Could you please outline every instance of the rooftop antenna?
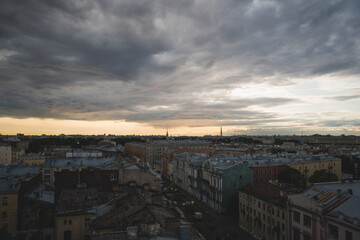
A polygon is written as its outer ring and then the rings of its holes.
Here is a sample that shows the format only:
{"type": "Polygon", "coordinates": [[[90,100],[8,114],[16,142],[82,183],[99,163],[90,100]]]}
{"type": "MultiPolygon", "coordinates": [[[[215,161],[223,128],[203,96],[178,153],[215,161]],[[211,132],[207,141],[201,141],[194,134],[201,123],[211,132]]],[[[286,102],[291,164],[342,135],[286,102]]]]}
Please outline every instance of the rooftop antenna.
{"type": "Polygon", "coordinates": [[[220,137],[224,136],[222,134],[222,127],[221,125],[220,133],[220,137]]]}

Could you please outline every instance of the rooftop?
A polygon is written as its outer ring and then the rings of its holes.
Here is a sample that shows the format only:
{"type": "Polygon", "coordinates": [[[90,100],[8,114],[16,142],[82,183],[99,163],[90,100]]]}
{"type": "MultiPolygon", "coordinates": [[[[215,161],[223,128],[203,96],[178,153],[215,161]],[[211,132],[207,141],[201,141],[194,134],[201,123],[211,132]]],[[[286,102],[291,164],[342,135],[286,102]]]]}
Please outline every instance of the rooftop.
{"type": "Polygon", "coordinates": [[[22,163],[20,164],[14,164],[7,166],[0,167],[0,178],[15,178],[20,179],[27,180],[37,174],[40,173],[41,167],[39,166],[33,165],[29,165],[22,163]]]}
{"type": "Polygon", "coordinates": [[[21,186],[21,183],[19,181],[13,180],[10,180],[6,181],[0,181],[0,192],[18,192],[21,186]]]}
{"type": "Polygon", "coordinates": [[[276,203],[280,204],[284,206],[286,205],[287,198],[284,195],[284,189],[278,185],[271,184],[269,183],[265,183],[267,184],[252,185],[246,186],[239,191],[241,191],[249,194],[264,200],[266,201],[270,201],[270,200],[276,203]]]}
{"type": "Polygon", "coordinates": [[[113,165],[115,162],[115,158],[99,158],[93,159],[82,158],[78,159],[60,159],[48,160],[43,164],[43,168],[50,168],[69,167],[97,167],[102,166],[113,165]]]}

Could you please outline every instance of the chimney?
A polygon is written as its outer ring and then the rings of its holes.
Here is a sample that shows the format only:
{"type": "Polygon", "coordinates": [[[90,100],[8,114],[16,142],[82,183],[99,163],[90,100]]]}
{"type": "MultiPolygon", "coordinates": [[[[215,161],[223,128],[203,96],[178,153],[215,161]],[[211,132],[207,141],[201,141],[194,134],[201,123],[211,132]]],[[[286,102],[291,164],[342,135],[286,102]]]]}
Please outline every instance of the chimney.
{"type": "Polygon", "coordinates": [[[130,226],[126,228],[126,232],[127,232],[128,239],[135,239],[137,238],[137,234],[138,230],[137,226],[130,226]]]}
{"type": "Polygon", "coordinates": [[[341,196],[342,191],[340,190],[342,189],[338,189],[337,191],[337,195],[338,197],[341,196]]]}
{"type": "Polygon", "coordinates": [[[181,226],[180,229],[180,239],[183,240],[190,240],[190,226],[181,226]]]}

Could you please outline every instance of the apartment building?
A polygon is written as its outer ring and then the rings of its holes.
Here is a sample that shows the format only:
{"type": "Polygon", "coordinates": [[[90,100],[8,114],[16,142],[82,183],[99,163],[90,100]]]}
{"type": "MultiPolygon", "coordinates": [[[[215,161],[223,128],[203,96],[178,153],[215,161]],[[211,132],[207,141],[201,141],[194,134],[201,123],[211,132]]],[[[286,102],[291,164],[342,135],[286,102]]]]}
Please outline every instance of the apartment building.
{"type": "Polygon", "coordinates": [[[287,202],[287,197],[286,193],[281,186],[268,183],[263,183],[265,184],[250,185],[239,190],[239,226],[252,234],[255,239],[284,240],[288,240],[288,225],[287,202]]]}
{"type": "Polygon", "coordinates": [[[229,200],[233,194],[237,194],[237,191],[242,187],[252,183],[253,176],[252,172],[248,167],[248,162],[235,157],[218,154],[211,157],[202,156],[198,154],[190,153],[181,153],[183,154],[174,155],[174,159],[172,162],[172,171],[170,179],[176,184],[216,211],[221,212],[226,211],[229,203],[229,200]]]}
{"type": "Polygon", "coordinates": [[[328,155],[311,155],[308,154],[304,155],[300,155],[294,156],[289,164],[290,167],[297,169],[301,172],[308,178],[317,170],[325,170],[331,173],[332,173],[336,174],[339,180],[341,180],[342,174],[342,172],[341,159],[328,155]]]}
{"type": "Polygon", "coordinates": [[[289,195],[289,240],[328,239],[334,240],[337,239],[351,240],[360,239],[360,208],[359,204],[360,200],[360,182],[348,182],[346,183],[339,182],[335,183],[331,183],[315,184],[299,194],[289,195]]]}
{"type": "Polygon", "coordinates": [[[0,181],[0,212],[1,216],[0,221],[0,227],[7,230],[8,231],[13,231],[17,230],[18,218],[18,207],[19,191],[21,186],[20,182],[13,180],[3,180],[5,181],[0,181]]]}

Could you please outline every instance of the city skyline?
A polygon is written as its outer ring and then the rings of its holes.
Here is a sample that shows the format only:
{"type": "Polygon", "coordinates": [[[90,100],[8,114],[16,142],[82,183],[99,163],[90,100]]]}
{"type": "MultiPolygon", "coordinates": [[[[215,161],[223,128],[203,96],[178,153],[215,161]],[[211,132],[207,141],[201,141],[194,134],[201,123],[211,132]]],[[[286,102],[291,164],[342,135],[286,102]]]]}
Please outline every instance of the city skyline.
{"type": "Polygon", "coordinates": [[[240,134],[264,135],[285,134],[309,134],[360,135],[360,38],[359,21],[360,4],[357,0],[341,1],[322,0],[313,2],[302,0],[291,2],[274,0],[258,1],[133,1],[58,1],[46,2],[29,0],[24,2],[1,1],[0,9],[0,134],[74,134],[165,135],[168,128],[170,135],[219,135],[221,125],[225,136],[240,134]]]}

